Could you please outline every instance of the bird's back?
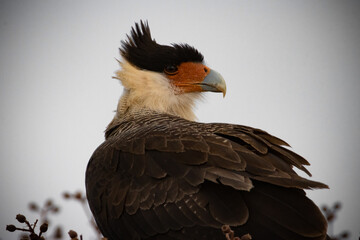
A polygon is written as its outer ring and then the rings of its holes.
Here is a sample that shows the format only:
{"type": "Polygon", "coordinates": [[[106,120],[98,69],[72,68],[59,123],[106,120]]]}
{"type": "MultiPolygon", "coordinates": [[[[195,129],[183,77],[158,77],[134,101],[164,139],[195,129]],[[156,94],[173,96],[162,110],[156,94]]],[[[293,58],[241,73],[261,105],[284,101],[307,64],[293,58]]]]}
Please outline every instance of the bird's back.
{"type": "Polygon", "coordinates": [[[319,209],[305,194],[302,189],[323,188],[328,186],[321,183],[305,179],[294,173],[293,166],[307,172],[304,166],[308,164],[306,160],[284,147],[285,142],[261,130],[239,125],[225,124],[207,124],[190,121],[170,115],[147,112],[115,121],[108,128],[106,141],[95,151],[88,165],[86,176],[86,187],[89,204],[98,225],[105,237],[113,239],[225,239],[221,231],[221,225],[229,224],[238,236],[248,233],[255,239],[325,239],[327,224],[319,209]]]}

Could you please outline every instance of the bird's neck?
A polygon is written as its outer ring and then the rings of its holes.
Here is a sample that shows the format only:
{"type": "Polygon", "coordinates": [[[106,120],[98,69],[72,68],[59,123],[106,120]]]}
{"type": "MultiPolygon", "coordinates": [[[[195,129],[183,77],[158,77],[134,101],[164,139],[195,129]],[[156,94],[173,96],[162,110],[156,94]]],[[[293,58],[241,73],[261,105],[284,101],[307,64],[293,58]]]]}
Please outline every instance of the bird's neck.
{"type": "Polygon", "coordinates": [[[116,135],[122,132],[128,130],[130,125],[133,128],[144,124],[148,124],[149,120],[158,119],[162,116],[166,116],[170,115],[193,121],[196,117],[191,108],[187,109],[185,108],[181,109],[175,108],[169,108],[165,112],[163,108],[156,107],[153,104],[151,108],[145,104],[132,104],[129,95],[128,90],[125,89],[123,94],[119,101],[117,110],[115,115],[113,119],[109,124],[106,129],[105,133],[105,137],[107,138],[113,135],[116,135]]]}
{"type": "Polygon", "coordinates": [[[181,102],[176,102],[175,104],[171,104],[170,100],[162,99],[151,99],[150,97],[146,99],[140,98],[134,98],[131,93],[128,89],[124,89],[124,91],[118,103],[116,112],[115,119],[124,119],[132,116],[133,115],[137,115],[148,112],[157,113],[162,114],[163,113],[177,116],[192,121],[196,119],[193,109],[194,105],[194,101],[193,97],[189,96],[186,98],[182,97],[181,102]]]}

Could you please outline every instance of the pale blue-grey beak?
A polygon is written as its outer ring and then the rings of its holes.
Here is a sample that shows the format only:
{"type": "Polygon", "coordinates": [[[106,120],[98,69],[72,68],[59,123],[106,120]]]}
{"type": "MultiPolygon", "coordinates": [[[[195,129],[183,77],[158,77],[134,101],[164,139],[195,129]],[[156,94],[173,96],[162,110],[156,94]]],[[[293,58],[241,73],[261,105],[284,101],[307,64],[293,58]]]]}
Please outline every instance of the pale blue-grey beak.
{"type": "Polygon", "coordinates": [[[212,69],[210,69],[210,72],[204,79],[201,83],[201,86],[204,91],[221,92],[223,93],[223,97],[225,97],[226,93],[226,85],[225,81],[221,75],[219,73],[212,69]]]}

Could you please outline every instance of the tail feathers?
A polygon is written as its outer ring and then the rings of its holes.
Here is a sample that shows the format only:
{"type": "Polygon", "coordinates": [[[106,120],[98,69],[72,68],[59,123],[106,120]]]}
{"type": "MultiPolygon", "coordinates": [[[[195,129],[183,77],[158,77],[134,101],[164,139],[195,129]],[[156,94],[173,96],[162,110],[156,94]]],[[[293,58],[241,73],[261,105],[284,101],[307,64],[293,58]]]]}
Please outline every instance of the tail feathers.
{"type": "Polygon", "coordinates": [[[248,232],[256,239],[273,239],[314,240],[319,240],[326,239],[327,222],[317,206],[309,199],[305,196],[305,192],[299,189],[285,188],[261,182],[254,181],[254,188],[249,192],[244,192],[243,196],[249,211],[249,218],[246,224],[238,229],[243,234],[248,232]]]}

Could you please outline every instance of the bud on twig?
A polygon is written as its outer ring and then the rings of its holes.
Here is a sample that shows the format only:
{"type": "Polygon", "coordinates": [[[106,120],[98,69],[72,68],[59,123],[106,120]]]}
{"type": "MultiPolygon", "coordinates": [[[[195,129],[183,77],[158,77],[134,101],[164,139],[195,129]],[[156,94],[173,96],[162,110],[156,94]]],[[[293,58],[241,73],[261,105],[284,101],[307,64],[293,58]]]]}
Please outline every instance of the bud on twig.
{"type": "Polygon", "coordinates": [[[30,234],[30,239],[33,240],[38,240],[39,238],[39,236],[37,234],[33,233],[30,234]]]}
{"type": "Polygon", "coordinates": [[[77,232],[73,230],[70,230],[68,233],[71,239],[72,238],[76,238],[77,236],[77,232]]]}
{"type": "Polygon", "coordinates": [[[45,204],[45,205],[49,207],[53,205],[53,201],[50,199],[48,199],[45,204]]]}
{"type": "Polygon", "coordinates": [[[17,214],[16,216],[16,220],[17,218],[18,222],[23,223],[25,223],[26,219],[26,217],[25,216],[21,214],[17,214]]]}
{"type": "Polygon", "coordinates": [[[345,231],[343,232],[342,232],[340,236],[342,237],[340,238],[348,238],[350,235],[350,233],[346,231],[345,231]]]}
{"type": "Polygon", "coordinates": [[[54,238],[57,239],[61,239],[63,234],[62,235],[62,231],[61,227],[58,226],[55,230],[54,234],[54,238]]]}
{"type": "Polygon", "coordinates": [[[16,226],[14,225],[7,225],[6,228],[7,231],[12,232],[16,231],[16,226]]]}
{"type": "Polygon", "coordinates": [[[63,197],[66,199],[68,199],[72,196],[67,192],[65,192],[64,194],[63,192],[63,197]]]}
{"type": "Polygon", "coordinates": [[[29,204],[29,209],[33,211],[38,211],[39,209],[39,207],[36,203],[32,202],[29,204]]]}
{"type": "Polygon", "coordinates": [[[76,197],[74,198],[81,200],[82,198],[82,193],[80,192],[76,192],[74,196],[76,197]]]}
{"type": "Polygon", "coordinates": [[[335,203],[333,208],[336,209],[340,209],[341,207],[341,203],[339,202],[337,202],[335,203]]]}
{"type": "Polygon", "coordinates": [[[52,210],[53,213],[58,213],[59,211],[59,207],[54,207],[52,210]]]}
{"type": "Polygon", "coordinates": [[[45,233],[48,229],[48,224],[47,223],[43,223],[40,227],[40,231],[43,233],[45,233]]]}

